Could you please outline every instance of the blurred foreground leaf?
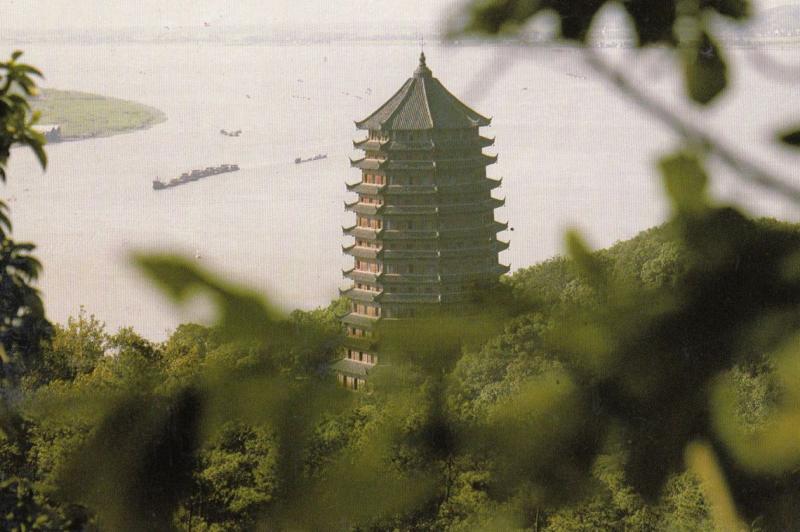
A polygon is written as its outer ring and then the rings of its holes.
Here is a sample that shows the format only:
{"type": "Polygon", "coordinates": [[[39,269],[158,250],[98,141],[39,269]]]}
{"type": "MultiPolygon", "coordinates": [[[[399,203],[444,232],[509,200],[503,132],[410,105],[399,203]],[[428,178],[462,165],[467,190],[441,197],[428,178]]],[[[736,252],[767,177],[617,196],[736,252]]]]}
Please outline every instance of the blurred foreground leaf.
{"type": "Polygon", "coordinates": [[[682,51],[682,57],[685,81],[688,93],[692,100],[702,105],[706,105],[713,101],[727,86],[727,66],[719,46],[707,32],[703,31],[699,39],[688,44],[682,51]]]}
{"type": "Polygon", "coordinates": [[[218,312],[216,326],[229,338],[244,342],[264,342],[280,330],[277,325],[281,319],[280,313],[269,306],[263,298],[251,291],[228,283],[199,268],[188,260],[176,256],[136,254],[134,260],[141,270],[178,304],[184,304],[198,294],[211,296],[218,312]]]}

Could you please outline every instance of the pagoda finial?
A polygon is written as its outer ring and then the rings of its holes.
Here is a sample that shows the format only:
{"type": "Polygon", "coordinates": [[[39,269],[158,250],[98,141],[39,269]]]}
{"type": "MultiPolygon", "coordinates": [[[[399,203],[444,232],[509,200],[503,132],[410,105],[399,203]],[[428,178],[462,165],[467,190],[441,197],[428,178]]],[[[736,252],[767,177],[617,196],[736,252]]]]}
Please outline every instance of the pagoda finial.
{"type": "Polygon", "coordinates": [[[424,76],[432,74],[431,70],[427,67],[426,62],[426,58],[423,50],[420,55],[419,64],[417,68],[414,73],[415,76],[424,76]]]}

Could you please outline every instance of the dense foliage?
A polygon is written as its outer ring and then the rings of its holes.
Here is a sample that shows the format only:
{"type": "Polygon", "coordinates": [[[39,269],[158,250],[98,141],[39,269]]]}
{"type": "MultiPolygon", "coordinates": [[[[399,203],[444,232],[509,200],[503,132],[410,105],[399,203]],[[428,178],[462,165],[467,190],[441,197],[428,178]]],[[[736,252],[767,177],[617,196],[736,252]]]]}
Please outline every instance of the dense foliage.
{"type": "MultiPolygon", "coordinates": [[[[311,508],[290,498],[281,469],[281,443],[273,417],[259,413],[266,390],[234,390],[230,381],[223,389],[241,397],[225,399],[223,417],[195,430],[195,442],[186,441],[181,410],[208,399],[208,379],[225,375],[250,376],[275,363],[284,387],[298,379],[326,387],[318,366],[331,358],[341,337],[337,318],[344,310],[342,301],[312,312],[293,312],[286,329],[315,330],[280,355],[232,341],[220,329],[183,324],[163,343],[155,344],[124,328],[111,335],[99,319],[85,312],[54,328],[37,365],[21,381],[27,396],[20,409],[24,423],[23,445],[7,442],[1,455],[4,470],[13,471],[28,493],[15,496],[14,505],[27,496],[43,521],[77,529],[130,522],[132,512],[145,528],[174,527],[187,530],[249,530],[265,518],[312,528],[340,522],[342,529],[360,523],[382,528],[490,529],[515,525],[553,531],[611,529],[656,530],[712,530],[708,505],[695,478],[680,466],[671,471],[653,500],[637,491],[629,469],[634,451],[616,434],[587,463],[587,477],[579,482],[574,472],[549,471],[542,486],[528,485],[544,473],[539,465],[521,475],[506,464],[510,436],[522,425],[525,438],[545,431],[557,436],[566,419],[506,419],[510,411],[522,416],[534,409],[515,405],[528,394],[557,393],[550,376],[568,379],[575,363],[558,350],[557,332],[565,314],[606,304],[570,259],[560,257],[520,271],[503,282],[521,310],[485,343],[463,351],[443,379],[412,368],[402,372],[412,387],[351,397],[335,410],[307,422],[293,480],[314,503],[311,508]],[[134,475],[126,461],[141,455],[147,467],[134,475]],[[474,444],[493,434],[504,436],[490,448],[474,444]],[[412,489],[405,479],[414,479],[414,489],[399,497],[393,488],[412,489]],[[440,386],[445,403],[436,405],[440,386]],[[370,474],[388,467],[377,480],[370,474]]],[[[675,237],[675,227],[667,224],[592,255],[616,284],[653,293],[682,285],[690,265],[688,248],[675,237]]],[[[761,427],[776,401],[768,361],[759,359],[734,368],[737,419],[753,428],[761,427]]],[[[782,244],[800,246],[800,228],[766,220],[751,225],[754,231],[784,235],[782,244]]],[[[575,467],[565,449],[523,449],[524,453],[549,452],[547,465],[575,467]]]]}

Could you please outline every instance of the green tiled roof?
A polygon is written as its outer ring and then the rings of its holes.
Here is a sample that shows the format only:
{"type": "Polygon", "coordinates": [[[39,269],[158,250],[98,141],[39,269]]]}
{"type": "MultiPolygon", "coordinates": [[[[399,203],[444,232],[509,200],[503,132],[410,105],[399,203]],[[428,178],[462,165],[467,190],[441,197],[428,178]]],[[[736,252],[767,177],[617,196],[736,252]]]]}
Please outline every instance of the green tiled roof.
{"type": "Polygon", "coordinates": [[[367,330],[372,329],[376,324],[379,318],[373,318],[359,314],[351,312],[341,318],[341,322],[346,325],[353,325],[367,330]]]}
{"type": "Polygon", "coordinates": [[[424,53],[420,58],[420,64],[414,74],[387,102],[365,119],[355,123],[359,129],[418,130],[441,128],[451,129],[470,128],[489,125],[490,119],[479,114],[460,101],[445,88],[432,74],[425,64],[424,53]]]}
{"type": "Polygon", "coordinates": [[[368,375],[369,370],[372,366],[364,363],[345,358],[333,363],[331,369],[339,373],[354,377],[364,378],[368,375]]]}
{"type": "Polygon", "coordinates": [[[358,149],[366,150],[397,151],[431,151],[435,149],[440,150],[451,150],[456,149],[460,150],[472,148],[481,148],[490,146],[494,144],[494,139],[481,136],[467,139],[443,140],[406,141],[394,140],[378,140],[366,138],[358,141],[353,141],[353,146],[358,149]]]}
{"type": "Polygon", "coordinates": [[[352,287],[345,290],[340,290],[340,296],[343,296],[355,301],[374,302],[380,298],[381,292],[377,292],[366,290],[359,289],[352,287]]]}

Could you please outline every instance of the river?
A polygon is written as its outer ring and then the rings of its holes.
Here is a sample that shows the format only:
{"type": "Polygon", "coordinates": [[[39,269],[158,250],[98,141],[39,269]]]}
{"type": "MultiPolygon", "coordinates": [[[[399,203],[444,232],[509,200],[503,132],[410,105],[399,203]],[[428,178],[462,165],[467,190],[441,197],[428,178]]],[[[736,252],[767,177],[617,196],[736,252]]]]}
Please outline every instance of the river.
{"type": "MultiPolygon", "coordinates": [[[[349,167],[353,139],[362,136],[353,126],[391,96],[417,66],[417,44],[335,43],[237,46],[211,44],[22,45],[25,60],[43,69],[47,87],[85,91],[142,102],[164,110],[169,120],[150,129],[117,136],[48,146],[49,166],[43,174],[28,151],[14,150],[7,184],[0,191],[12,209],[15,239],[35,242],[45,270],[40,282],[50,319],[63,322],[84,307],[114,328],[130,325],[150,339],[161,340],[182,321],[204,318],[208,309],[202,303],[177,310],[130,265],[131,251],[179,252],[231,280],[249,285],[286,310],[326,305],[344,284],[341,226],[354,221],[342,208],[348,197],[344,184],[358,179],[358,171],[349,167]],[[188,169],[237,162],[242,170],[155,193],[151,179],[175,177],[188,169]],[[293,158],[328,153],[325,160],[296,165],[293,158]],[[240,138],[220,136],[221,129],[242,129],[240,138]]],[[[489,175],[505,179],[495,195],[508,201],[495,215],[514,229],[500,235],[512,245],[500,258],[515,271],[561,252],[564,229],[577,226],[594,247],[604,247],[663,221],[668,211],[654,167],[654,160],[678,145],[670,131],[642,113],[585,65],[577,51],[566,48],[529,48],[426,45],[429,67],[452,92],[494,121],[485,133],[495,137],[499,163],[489,168],[489,175]]],[[[770,145],[774,126],[785,126],[798,119],[798,87],[764,78],[747,50],[731,51],[733,89],[705,115],[681,101],[681,85],[667,56],[657,50],[634,62],[630,52],[609,51],[609,60],[630,66],[635,81],[695,123],[700,123],[797,184],[796,156],[770,145]]],[[[715,196],[747,206],[753,213],[798,220],[797,206],[728,176],[725,168],[715,164],[715,196]]],[[[798,59],[797,49],[769,50],[780,61],[798,59]]]]}

